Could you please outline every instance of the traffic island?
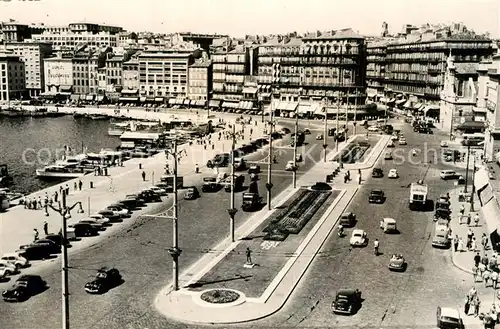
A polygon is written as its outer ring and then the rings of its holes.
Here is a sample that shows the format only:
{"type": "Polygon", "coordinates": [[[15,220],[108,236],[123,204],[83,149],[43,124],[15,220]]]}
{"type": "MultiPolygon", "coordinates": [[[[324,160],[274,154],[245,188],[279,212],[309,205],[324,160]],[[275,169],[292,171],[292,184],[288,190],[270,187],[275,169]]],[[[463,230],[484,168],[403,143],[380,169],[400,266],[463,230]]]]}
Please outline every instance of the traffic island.
{"type": "Polygon", "coordinates": [[[298,249],[305,239],[340,193],[340,190],[322,191],[312,191],[306,188],[301,188],[277,211],[259,225],[251,234],[244,238],[213,267],[199,279],[189,284],[187,289],[198,292],[208,289],[222,290],[226,289],[241,292],[249,299],[256,299],[262,296],[288,261],[299,256],[298,249]],[[277,240],[273,238],[277,235],[281,236],[277,240]]]}
{"type": "Polygon", "coordinates": [[[346,164],[364,163],[368,159],[370,154],[374,149],[381,139],[381,136],[373,135],[366,137],[358,135],[340,152],[330,161],[346,164]]]}

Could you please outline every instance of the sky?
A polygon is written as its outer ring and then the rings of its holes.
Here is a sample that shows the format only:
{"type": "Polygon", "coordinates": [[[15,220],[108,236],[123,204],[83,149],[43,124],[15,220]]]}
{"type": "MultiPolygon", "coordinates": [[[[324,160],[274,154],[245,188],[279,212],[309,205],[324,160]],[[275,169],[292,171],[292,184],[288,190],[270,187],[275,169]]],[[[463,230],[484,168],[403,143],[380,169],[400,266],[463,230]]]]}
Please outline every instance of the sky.
{"type": "Polygon", "coordinates": [[[47,25],[65,25],[69,23],[83,22],[121,26],[130,31],[148,31],[160,33],[179,32],[216,33],[239,37],[249,34],[262,34],[283,33],[296,31],[300,33],[350,28],[363,35],[380,35],[383,21],[388,22],[390,33],[401,32],[403,24],[420,25],[426,23],[441,23],[462,22],[469,28],[479,33],[489,32],[495,38],[500,37],[500,0],[174,0],[0,0],[0,21],[7,21],[13,19],[22,23],[43,23],[47,25]]]}

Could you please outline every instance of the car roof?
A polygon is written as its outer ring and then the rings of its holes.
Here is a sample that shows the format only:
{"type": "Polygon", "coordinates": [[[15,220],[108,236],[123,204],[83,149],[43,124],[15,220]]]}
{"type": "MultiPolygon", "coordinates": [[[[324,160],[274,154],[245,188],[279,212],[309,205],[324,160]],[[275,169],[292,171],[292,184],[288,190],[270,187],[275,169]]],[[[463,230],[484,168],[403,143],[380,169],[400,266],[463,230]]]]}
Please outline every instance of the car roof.
{"type": "Polygon", "coordinates": [[[357,292],[356,291],[355,289],[342,289],[337,292],[337,295],[341,295],[348,296],[353,295],[357,292]]]}
{"type": "Polygon", "coordinates": [[[451,318],[455,318],[459,319],[460,318],[460,314],[458,310],[458,309],[448,307],[445,307],[441,308],[441,316],[449,317],[451,318]]]}
{"type": "Polygon", "coordinates": [[[36,279],[40,279],[42,278],[38,275],[28,274],[26,274],[21,276],[15,281],[20,281],[36,279]]]}
{"type": "Polygon", "coordinates": [[[373,193],[373,192],[377,193],[384,192],[380,189],[373,189],[369,192],[373,193]]]}
{"type": "Polygon", "coordinates": [[[354,235],[355,234],[363,234],[364,232],[364,230],[358,229],[354,229],[352,234],[354,235]]]}
{"type": "Polygon", "coordinates": [[[384,222],[392,223],[396,223],[396,220],[392,218],[384,218],[384,220],[383,218],[384,222]]]}
{"type": "Polygon", "coordinates": [[[12,252],[10,253],[6,253],[1,256],[2,257],[13,257],[11,256],[19,257],[19,253],[12,252]]]}
{"type": "Polygon", "coordinates": [[[354,214],[351,212],[344,212],[344,214],[343,212],[341,216],[348,216],[354,214]]]}

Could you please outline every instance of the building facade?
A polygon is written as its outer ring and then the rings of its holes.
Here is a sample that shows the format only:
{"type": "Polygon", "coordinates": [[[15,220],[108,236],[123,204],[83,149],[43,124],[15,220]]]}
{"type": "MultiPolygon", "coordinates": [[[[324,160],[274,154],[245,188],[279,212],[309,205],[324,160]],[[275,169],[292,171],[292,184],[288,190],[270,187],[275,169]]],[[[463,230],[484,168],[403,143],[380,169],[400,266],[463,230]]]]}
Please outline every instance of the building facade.
{"type": "Polygon", "coordinates": [[[52,48],[51,44],[45,43],[21,42],[10,42],[5,45],[6,49],[21,57],[25,64],[25,77],[27,93],[29,97],[38,97],[43,92],[45,85],[45,80],[44,59],[50,57],[52,54],[52,48]]]}
{"type": "Polygon", "coordinates": [[[109,94],[109,92],[120,92],[123,87],[122,76],[123,72],[122,67],[124,60],[124,55],[117,55],[109,52],[105,63],[106,71],[106,90],[109,94]]]}
{"type": "Polygon", "coordinates": [[[60,32],[60,33],[44,31],[43,33],[32,36],[33,41],[51,43],[55,49],[73,49],[78,46],[84,44],[88,44],[89,46],[98,48],[107,46],[114,47],[118,47],[118,35],[107,32],[102,32],[96,33],[86,32],[76,33],[71,31],[65,32],[60,32]]]}
{"type": "Polygon", "coordinates": [[[137,93],[140,87],[139,80],[139,63],[136,59],[132,59],[123,63],[122,74],[123,88],[122,92],[128,90],[135,91],[135,95],[137,93]]]}
{"type": "Polygon", "coordinates": [[[378,101],[384,103],[385,97],[384,98],[385,78],[385,68],[386,54],[387,42],[383,41],[379,41],[377,42],[371,42],[367,44],[367,66],[366,70],[367,96],[368,100],[377,102],[378,101]]]}
{"type": "Polygon", "coordinates": [[[207,58],[199,58],[196,62],[189,66],[188,93],[188,98],[192,100],[199,101],[208,101],[209,96],[212,90],[212,65],[211,61],[207,58]]]}
{"type": "Polygon", "coordinates": [[[469,63],[478,63],[492,55],[493,49],[491,40],[480,38],[463,38],[457,37],[424,41],[393,43],[387,46],[385,73],[385,83],[386,97],[393,98],[399,96],[411,100],[405,104],[415,108],[420,107],[424,104],[439,104],[445,81],[445,75],[447,71],[447,62],[449,55],[453,56],[455,64],[465,65],[469,63]]]}
{"type": "Polygon", "coordinates": [[[54,94],[69,95],[72,93],[74,81],[73,66],[73,55],[66,55],[60,54],[56,57],[50,58],[46,58],[44,62],[45,88],[45,92],[49,94],[54,94]]]}
{"type": "Polygon", "coordinates": [[[186,98],[188,94],[188,89],[189,67],[195,60],[201,56],[201,50],[197,49],[186,50],[172,49],[173,50],[153,51],[145,51],[139,54],[137,58],[139,69],[139,92],[141,97],[159,98],[164,97],[171,97],[186,98]]]}
{"type": "Polygon", "coordinates": [[[0,25],[1,29],[0,34],[2,35],[0,38],[4,40],[4,42],[21,42],[31,37],[32,31],[29,26],[24,24],[20,24],[16,22],[5,22],[0,25]]]}
{"type": "Polygon", "coordinates": [[[478,72],[479,76],[478,97],[477,107],[485,110],[486,114],[485,131],[485,136],[484,153],[486,161],[500,161],[500,74],[500,54],[497,55],[493,56],[491,61],[483,61],[480,65],[478,72]]]}
{"type": "Polygon", "coordinates": [[[25,81],[25,70],[24,63],[19,56],[8,53],[0,53],[0,101],[7,102],[13,100],[22,100],[26,96],[25,81]]]}

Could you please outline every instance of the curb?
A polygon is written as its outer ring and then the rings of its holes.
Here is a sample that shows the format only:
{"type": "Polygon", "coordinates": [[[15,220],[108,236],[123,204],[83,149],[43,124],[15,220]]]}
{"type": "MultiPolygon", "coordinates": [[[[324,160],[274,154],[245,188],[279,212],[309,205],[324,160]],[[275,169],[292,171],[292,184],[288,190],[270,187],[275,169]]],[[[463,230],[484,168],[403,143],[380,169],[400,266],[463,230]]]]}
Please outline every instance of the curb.
{"type": "Polygon", "coordinates": [[[384,143],[382,143],[383,139],[381,139],[374,148],[372,152],[376,151],[375,150],[375,147],[377,147],[379,142],[380,143],[384,145],[383,146],[378,154],[373,161],[370,162],[372,163],[367,165],[365,164],[362,164],[358,167],[353,166],[352,168],[348,168],[348,169],[353,170],[364,170],[372,168],[377,162],[382,154],[386,146],[389,141],[389,139],[384,143]],[[367,166],[361,166],[364,165],[366,165],[367,166]]]}
{"type": "Polygon", "coordinates": [[[451,246],[451,253],[452,253],[451,257],[453,265],[460,270],[469,274],[473,274],[473,272],[471,270],[467,269],[464,267],[458,264],[456,260],[455,259],[455,253],[457,253],[453,250],[453,246],[451,246]]]}

